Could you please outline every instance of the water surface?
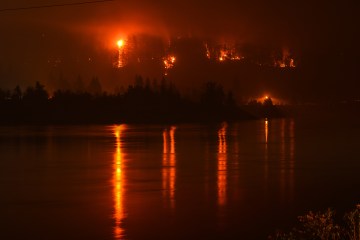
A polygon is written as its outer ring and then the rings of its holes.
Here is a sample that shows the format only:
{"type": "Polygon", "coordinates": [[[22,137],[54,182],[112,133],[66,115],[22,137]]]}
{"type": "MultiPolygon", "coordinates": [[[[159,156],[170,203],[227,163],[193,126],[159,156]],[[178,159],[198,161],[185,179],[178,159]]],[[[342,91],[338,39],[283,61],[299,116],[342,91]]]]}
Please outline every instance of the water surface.
{"type": "Polygon", "coordinates": [[[328,207],[336,208],[340,213],[351,208],[360,201],[360,179],[358,175],[360,169],[359,146],[360,127],[356,120],[340,120],[279,119],[208,125],[142,125],[80,126],[34,126],[0,127],[0,239],[165,239],[265,239],[277,229],[285,229],[296,223],[296,217],[310,210],[322,210],[328,207]]]}

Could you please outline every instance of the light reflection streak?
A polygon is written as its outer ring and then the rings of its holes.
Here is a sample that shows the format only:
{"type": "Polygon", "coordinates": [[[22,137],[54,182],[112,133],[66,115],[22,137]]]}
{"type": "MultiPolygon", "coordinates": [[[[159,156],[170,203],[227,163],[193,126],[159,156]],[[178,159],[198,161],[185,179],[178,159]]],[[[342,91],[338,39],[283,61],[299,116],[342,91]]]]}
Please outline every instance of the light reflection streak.
{"type": "Polygon", "coordinates": [[[295,149],[294,123],[294,119],[289,122],[284,119],[281,121],[280,130],[280,182],[281,192],[282,198],[290,200],[293,198],[294,188],[294,181],[295,149]]]}
{"type": "Polygon", "coordinates": [[[176,157],[175,140],[175,136],[176,126],[171,126],[170,130],[166,129],[163,132],[163,164],[162,179],[164,199],[168,202],[173,210],[175,206],[175,192],[176,170],[176,157]]]}
{"type": "Polygon", "coordinates": [[[225,123],[224,122],[218,132],[218,177],[217,181],[218,195],[218,205],[221,206],[225,204],[226,202],[227,174],[227,145],[226,138],[227,124],[225,123]]]}
{"type": "Polygon", "coordinates": [[[123,164],[124,159],[124,155],[122,151],[122,139],[121,141],[122,134],[126,127],[125,125],[119,125],[114,127],[113,131],[116,138],[116,150],[114,156],[113,172],[114,204],[114,217],[115,221],[114,234],[114,239],[119,240],[124,239],[124,229],[121,225],[125,218],[124,203],[123,199],[124,195],[124,182],[125,180],[123,174],[124,165],[123,164]]]}
{"type": "Polygon", "coordinates": [[[268,126],[269,128],[268,124],[268,120],[269,119],[265,118],[265,142],[267,145],[268,141],[268,126]]]}
{"type": "MultiPolygon", "coordinates": [[[[238,124],[235,125],[234,134],[234,153],[238,161],[235,162],[235,169],[237,169],[238,170],[240,168],[239,163],[240,159],[239,148],[239,131],[238,124]]],[[[232,181],[236,187],[235,187],[234,191],[234,195],[235,199],[239,199],[240,198],[240,194],[239,189],[240,191],[239,182],[240,178],[239,174],[239,170],[233,177],[232,181]]]]}
{"type": "Polygon", "coordinates": [[[268,135],[269,125],[268,120],[269,119],[265,118],[264,125],[265,141],[265,153],[264,158],[265,162],[264,167],[264,175],[265,181],[267,184],[268,178],[269,167],[268,164],[268,135]]]}
{"type": "Polygon", "coordinates": [[[292,196],[293,196],[294,186],[294,177],[295,159],[295,123],[293,119],[292,119],[290,123],[290,132],[289,130],[290,136],[290,167],[290,183],[292,196]]]}
{"type": "Polygon", "coordinates": [[[286,175],[285,177],[286,171],[286,167],[287,169],[286,162],[286,156],[285,137],[285,119],[281,119],[280,141],[280,178],[281,192],[283,196],[285,194],[286,182],[286,175]]]}

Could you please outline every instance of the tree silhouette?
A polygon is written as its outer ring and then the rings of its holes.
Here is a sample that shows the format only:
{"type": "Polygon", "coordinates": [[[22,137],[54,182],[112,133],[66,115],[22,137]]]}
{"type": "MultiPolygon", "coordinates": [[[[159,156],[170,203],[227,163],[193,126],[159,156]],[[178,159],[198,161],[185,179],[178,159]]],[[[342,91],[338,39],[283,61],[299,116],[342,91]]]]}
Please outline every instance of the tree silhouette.
{"type": "Polygon", "coordinates": [[[75,91],[80,93],[85,92],[85,85],[83,81],[81,76],[79,75],[76,80],[74,86],[75,91]]]}
{"type": "Polygon", "coordinates": [[[201,102],[203,106],[207,109],[211,109],[218,110],[222,108],[223,108],[225,101],[225,94],[221,85],[215,82],[207,82],[205,85],[205,89],[201,97],[201,102]]]}
{"type": "Polygon", "coordinates": [[[12,100],[15,101],[19,101],[21,100],[23,96],[22,95],[22,91],[19,85],[17,85],[13,91],[11,97],[12,100]]]}
{"type": "Polygon", "coordinates": [[[209,82],[205,84],[202,92],[200,101],[194,99],[182,97],[176,86],[163,77],[161,84],[157,89],[152,87],[148,78],[145,83],[141,76],[136,76],[135,81],[135,85],[130,85],[127,90],[113,94],[101,93],[101,86],[98,78],[93,78],[89,86],[91,92],[83,92],[76,90],[57,90],[53,93],[51,98],[43,85],[38,82],[33,86],[27,87],[24,93],[18,85],[13,91],[6,91],[0,90],[0,107],[3,113],[0,122],[7,123],[23,123],[36,124],[61,123],[65,124],[86,123],[114,123],[118,122],[139,123],[160,123],[189,122],[196,121],[209,122],[229,120],[229,121],[247,118],[248,114],[243,111],[241,112],[233,96],[232,91],[225,94],[222,86],[215,82],[209,82]]]}
{"type": "Polygon", "coordinates": [[[88,87],[88,92],[94,95],[98,95],[101,94],[102,90],[101,84],[98,78],[96,77],[94,77],[90,82],[89,86],[88,87]]]}
{"type": "Polygon", "coordinates": [[[23,97],[24,101],[38,103],[43,103],[47,101],[49,96],[48,92],[45,89],[44,85],[43,85],[38,82],[36,82],[35,87],[28,87],[25,92],[23,97]]]}
{"type": "Polygon", "coordinates": [[[0,89],[0,100],[4,100],[3,101],[9,98],[10,96],[10,95],[9,91],[4,90],[0,89]]]}

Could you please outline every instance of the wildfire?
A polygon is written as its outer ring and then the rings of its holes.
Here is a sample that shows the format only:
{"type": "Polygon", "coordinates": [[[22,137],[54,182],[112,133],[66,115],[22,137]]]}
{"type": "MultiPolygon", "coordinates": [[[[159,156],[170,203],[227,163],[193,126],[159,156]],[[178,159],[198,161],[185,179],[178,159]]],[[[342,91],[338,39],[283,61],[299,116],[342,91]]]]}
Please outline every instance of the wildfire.
{"type": "Polygon", "coordinates": [[[211,48],[206,44],[205,43],[206,55],[208,59],[214,59],[219,62],[230,61],[238,61],[244,59],[244,57],[241,57],[235,45],[224,45],[219,47],[219,46],[211,48]]]}
{"type": "Polygon", "coordinates": [[[122,39],[121,39],[116,42],[118,49],[118,53],[116,65],[117,68],[121,68],[125,66],[125,41],[122,39]]]}
{"type": "Polygon", "coordinates": [[[286,68],[295,68],[296,66],[294,62],[294,59],[291,58],[286,60],[277,61],[277,63],[275,63],[275,67],[286,68]]]}
{"type": "MultiPolygon", "coordinates": [[[[212,62],[217,62],[220,64],[230,62],[240,62],[247,58],[246,62],[261,66],[279,68],[293,68],[297,67],[297,60],[292,52],[288,48],[278,49],[274,50],[270,55],[258,58],[258,56],[252,54],[252,51],[248,51],[239,43],[226,41],[222,43],[210,40],[202,42],[203,46],[201,54],[203,54],[202,57],[206,58],[212,62]]],[[[113,64],[115,68],[121,68],[135,64],[151,62],[155,63],[164,69],[164,74],[167,75],[169,70],[173,68],[178,60],[174,55],[174,50],[176,54],[176,43],[170,43],[167,47],[160,49],[157,45],[153,48],[151,48],[151,41],[143,43],[142,41],[147,41],[147,38],[143,38],[134,36],[128,36],[112,40],[112,48],[116,50],[116,59],[113,64]]],[[[196,49],[187,49],[196,51],[196,49]]]]}
{"type": "Polygon", "coordinates": [[[206,55],[207,58],[210,59],[211,59],[211,55],[210,50],[208,46],[209,45],[205,43],[206,55]]]}
{"type": "Polygon", "coordinates": [[[223,61],[228,58],[227,53],[223,48],[221,51],[220,49],[220,54],[219,61],[223,61]]]}
{"type": "Polygon", "coordinates": [[[167,70],[168,70],[174,67],[176,61],[176,57],[172,55],[167,55],[169,56],[164,57],[163,62],[165,70],[165,75],[167,75],[167,70]]]}
{"type": "Polygon", "coordinates": [[[294,63],[294,59],[291,58],[290,61],[290,65],[288,66],[292,67],[296,67],[294,63]]]}
{"type": "Polygon", "coordinates": [[[294,59],[291,56],[290,51],[286,48],[285,47],[282,51],[282,55],[281,60],[275,60],[275,64],[274,65],[275,67],[286,68],[294,68],[296,67],[294,59]]]}
{"type": "Polygon", "coordinates": [[[124,45],[124,41],[125,40],[121,39],[117,41],[117,45],[119,49],[123,47],[124,45]]]}
{"type": "Polygon", "coordinates": [[[285,100],[269,94],[264,94],[266,95],[260,96],[259,97],[252,99],[259,103],[264,104],[266,101],[271,100],[271,101],[273,105],[285,105],[289,103],[285,100]]]}

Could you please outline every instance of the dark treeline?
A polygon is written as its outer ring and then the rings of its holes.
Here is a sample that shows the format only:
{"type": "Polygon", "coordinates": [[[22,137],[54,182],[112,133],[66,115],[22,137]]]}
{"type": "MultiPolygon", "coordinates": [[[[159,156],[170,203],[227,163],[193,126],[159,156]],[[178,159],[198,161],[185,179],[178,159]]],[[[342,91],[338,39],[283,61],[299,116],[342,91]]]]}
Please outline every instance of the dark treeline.
{"type": "Polygon", "coordinates": [[[264,117],[277,117],[281,116],[279,109],[273,105],[270,98],[263,103],[252,101],[246,105],[238,106],[231,92],[226,93],[220,84],[213,82],[207,82],[199,92],[199,99],[192,99],[182,96],[175,86],[163,79],[160,84],[150,84],[149,80],[144,81],[141,76],[137,76],[134,83],[121,93],[110,94],[105,92],[91,93],[83,91],[59,90],[50,95],[42,84],[36,82],[35,86],[30,86],[23,91],[19,86],[11,91],[0,90],[1,123],[6,124],[73,124],[96,123],[117,123],[121,122],[132,123],[172,123],[234,121],[264,117]]]}

